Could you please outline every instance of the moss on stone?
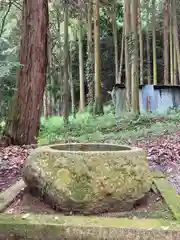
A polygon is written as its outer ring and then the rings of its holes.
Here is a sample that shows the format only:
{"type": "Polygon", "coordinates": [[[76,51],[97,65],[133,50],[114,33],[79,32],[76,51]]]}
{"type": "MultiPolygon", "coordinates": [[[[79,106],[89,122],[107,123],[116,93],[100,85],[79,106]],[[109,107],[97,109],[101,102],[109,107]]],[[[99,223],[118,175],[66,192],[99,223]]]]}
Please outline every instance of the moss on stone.
{"type": "Polygon", "coordinates": [[[160,171],[154,171],[153,173],[152,171],[153,177],[154,178],[165,178],[166,177],[165,174],[160,171]]]}
{"type": "Polygon", "coordinates": [[[160,219],[158,218],[163,219],[175,220],[173,216],[168,210],[163,210],[165,211],[157,211],[149,212],[145,211],[137,212],[133,212],[125,213],[122,217],[121,215],[121,219],[123,217],[131,218],[135,218],[135,217],[139,219],[160,219]]]}
{"type": "Polygon", "coordinates": [[[156,229],[169,226],[171,229],[180,231],[180,223],[177,221],[172,221],[161,219],[139,219],[117,218],[99,218],[95,216],[74,216],[52,215],[39,215],[29,214],[28,216],[21,214],[23,215],[17,215],[1,214],[0,217],[0,225],[4,223],[9,224],[20,224],[42,225],[40,224],[49,225],[55,225],[74,226],[78,226],[87,227],[91,226],[102,227],[108,227],[127,228],[150,229],[148,228],[156,229]]]}
{"type": "Polygon", "coordinates": [[[74,183],[72,184],[70,189],[71,193],[70,199],[76,202],[79,202],[84,203],[89,202],[92,198],[92,188],[88,182],[88,181],[84,179],[85,180],[81,179],[80,181],[74,181],[74,183]]]}
{"type": "Polygon", "coordinates": [[[141,220],[133,219],[125,219],[127,218],[120,219],[108,218],[86,217],[76,217],[72,216],[68,217],[62,216],[38,215],[31,215],[27,217],[19,216],[0,215],[0,232],[3,237],[7,239],[12,239],[13,236],[20,239],[47,240],[57,239],[80,240],[78,239],[87,240],[99,240],[103,239],[114,240],[143,240],[163,240],[179,240],[180,234],[180,225],[178,222],[170,221],[159,219],[145,219],[141,220]]]}
{"type": "Polygon", "coordinates": [[[154,179],[154,183],[155,183],[157,188],[164,199],[169,208],[172,212],[174,216],[177,220],[180,220],[180,198],[178,194],[177,194],[175,189],[171,186],[170,185],[166,179],[154,179]]]}
{"type": "Polygon", "coordinates": [[[52,204],[57,206],[59,208],[77,212],[89,214],[110,211],[121,211],[130,209],[135,201],[143,197],[145,193],[149,191],[152,184],[152,176],[148,165],[146,153],[142,150],[137,148],[132,148],[124,146],[103,144],[60,144],[38,148],[29,156],[24,169],[24,178],[30,188],[36,187],[47,197],[51,200],[52,204]]]}
{"type": "Polygon", "coordinates": [[[3,212],[13,201],[20,193],[25,187],[26,186],[23,180],[19,180],[21,181],[18,181],[14,184],[4,191],[0,193],[0,212],[3,212]]]}

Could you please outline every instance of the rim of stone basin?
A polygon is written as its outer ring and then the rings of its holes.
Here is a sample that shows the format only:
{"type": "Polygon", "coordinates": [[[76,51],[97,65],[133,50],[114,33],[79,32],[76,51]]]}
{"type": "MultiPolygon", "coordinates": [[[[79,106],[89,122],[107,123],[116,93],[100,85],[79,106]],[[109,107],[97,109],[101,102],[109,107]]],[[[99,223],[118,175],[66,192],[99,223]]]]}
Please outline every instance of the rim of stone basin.
{"type": "Polygon", "coordinates": [[[89,152],[93,153],[98,152],[104,152],[102,153],[109,152],[131,152],[136,152],[143,151],[143,149],[135,147],[130,147],[132,146],[114,144],[102,143],[63,143],[59,144],[55,144],[41,147],[42,148],[49,149],[52,151],[57,152],[89,152]]]}

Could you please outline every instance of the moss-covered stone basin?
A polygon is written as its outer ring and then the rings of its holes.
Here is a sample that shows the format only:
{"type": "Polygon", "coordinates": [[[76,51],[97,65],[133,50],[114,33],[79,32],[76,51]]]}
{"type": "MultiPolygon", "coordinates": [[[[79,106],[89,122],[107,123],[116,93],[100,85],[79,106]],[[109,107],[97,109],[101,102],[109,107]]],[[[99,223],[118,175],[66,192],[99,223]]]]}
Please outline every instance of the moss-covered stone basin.
{"type": "Polygon", "coordinates": [[[112,211],[122,211],[131,209],[136,201],[143,197],[145,193],[150,190],[152,182],[151,172],[148,165],[146,153],[142,149],[125,146],[109,144],[98,144],[94,143],[82,144],[74,144],[63,144],[51,145],[37,148],[29,156],[25,164],[23,175],[25,181],[30,189],[34,190],[45,199],[54,207],[62,211],[89,214],[94,214],[112,211]]]}

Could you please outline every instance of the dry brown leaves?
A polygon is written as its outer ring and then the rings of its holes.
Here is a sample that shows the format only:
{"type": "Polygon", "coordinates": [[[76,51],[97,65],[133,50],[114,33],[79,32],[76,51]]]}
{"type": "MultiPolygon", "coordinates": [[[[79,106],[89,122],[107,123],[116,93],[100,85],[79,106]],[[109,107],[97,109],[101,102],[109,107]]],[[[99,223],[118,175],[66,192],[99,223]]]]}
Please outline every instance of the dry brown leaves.
{"type": "Polygon", "coordinates": [[[16,146],[10,146],[5,148],[1,147],[0,150],[0,191],[2,191],[14,183],[21,178],[21,171],[23,167],[23,165],[29,153],[32,148],[31,146],[22,147],[16,146]]]}

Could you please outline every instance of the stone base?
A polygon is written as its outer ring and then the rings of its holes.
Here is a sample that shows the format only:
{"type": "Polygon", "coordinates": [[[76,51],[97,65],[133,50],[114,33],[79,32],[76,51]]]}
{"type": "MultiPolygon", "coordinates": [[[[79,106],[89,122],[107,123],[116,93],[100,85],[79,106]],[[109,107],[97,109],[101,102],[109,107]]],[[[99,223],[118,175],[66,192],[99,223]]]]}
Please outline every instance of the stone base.
{"type": "Polygon", "coordinates": [[[0,239],[4,239],[8,240],[15,239],[28,240],[26,239],[39,240],[49,240],[56,239],[63,240],[61,239],[74,240],[102,240],[106,239],[111,240],[180,240],[180,224],[176,222],[163,220],[159,219],[155,220],[149,219],[151,220],[146,219],[142,220],[134,219],[124,219],[88,217],[77,217],[71,216],[67,217],[63,216],[38,215],[27,215],[21,216],[14,216],[0,215],[0,239]]]}
{"type": "MultiPolygon", "coordinates": [[[[162,174],[155,173],[154,176],[154,188],[161,193],[161,195],[171,211],[176,221],[161,219],[139,219],[115,218],[87,217],[73,216],[51,215],[35,215],[31,213],[23,215],[12,215],[4,214],[0,215],[0,240],[55,240],[133,240],[180,240],[180,197],[164,178],[162,174]]],[[[8,206],[21,190],[24,189],[25,185],[22,180],[4,192],[0,194],[0,211],[2,212],[5,207],[8,206]]]]}

